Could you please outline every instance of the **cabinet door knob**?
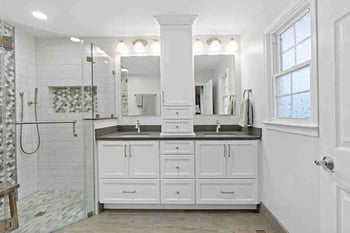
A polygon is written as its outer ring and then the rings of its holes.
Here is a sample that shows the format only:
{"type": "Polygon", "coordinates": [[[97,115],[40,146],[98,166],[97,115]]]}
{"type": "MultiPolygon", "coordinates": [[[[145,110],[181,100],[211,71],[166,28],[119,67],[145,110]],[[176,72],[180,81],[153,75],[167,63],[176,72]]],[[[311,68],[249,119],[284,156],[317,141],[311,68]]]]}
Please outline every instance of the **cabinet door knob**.
{"type": "Polygon", "coordinates": [[[176,112],[176,115],[180,114],[178,113],[180,112],[176,112]]]}
{"type": "Polygon", "coordinates": [[[177,145],[176,150],[179,150],[179,147],[177,145]]]}
{"type": "Polygon", "coordinates": [[[179,170],[181,168],[178,166],[176,166],[176,169],[179,170]]]}
{"type": "Polygon", "coordinates": [[[180,191],[177,191],[176,194],[179,195],[180,193],[180,191]]]}

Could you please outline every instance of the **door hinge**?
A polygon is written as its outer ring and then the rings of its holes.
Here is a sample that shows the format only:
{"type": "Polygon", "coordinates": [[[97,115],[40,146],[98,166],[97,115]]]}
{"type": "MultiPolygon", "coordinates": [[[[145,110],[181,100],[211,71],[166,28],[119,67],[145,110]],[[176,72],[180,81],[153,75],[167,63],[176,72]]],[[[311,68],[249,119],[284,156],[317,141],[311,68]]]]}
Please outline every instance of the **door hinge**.
{"type": "Polygon", "coordinates": [[[8,50],[12,50],[13,48],[13,38],[9,36],[0,36],[0,47],[2,47],[8,50]]]}
{"type": "Polygon", "coordinates": [[[88,57],[90,56],[86,57],[86,61],[94,64],[96,63],[96,60],[92,57],[88,57]]]}

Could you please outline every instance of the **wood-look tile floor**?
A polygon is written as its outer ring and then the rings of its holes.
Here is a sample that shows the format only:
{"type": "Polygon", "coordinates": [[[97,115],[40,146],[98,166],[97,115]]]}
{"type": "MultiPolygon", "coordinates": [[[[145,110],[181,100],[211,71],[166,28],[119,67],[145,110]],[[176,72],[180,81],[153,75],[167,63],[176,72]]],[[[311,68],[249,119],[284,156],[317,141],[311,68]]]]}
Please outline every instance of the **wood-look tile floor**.
{"type": "Polygon", "coordinates": [[[243,211],[113,211],[109,210],[101,214],[66,227],[54,233],[251,233],[262,232],[264,229],[266,233],[274,233],[266,220],[258,213],[243,211]]]}

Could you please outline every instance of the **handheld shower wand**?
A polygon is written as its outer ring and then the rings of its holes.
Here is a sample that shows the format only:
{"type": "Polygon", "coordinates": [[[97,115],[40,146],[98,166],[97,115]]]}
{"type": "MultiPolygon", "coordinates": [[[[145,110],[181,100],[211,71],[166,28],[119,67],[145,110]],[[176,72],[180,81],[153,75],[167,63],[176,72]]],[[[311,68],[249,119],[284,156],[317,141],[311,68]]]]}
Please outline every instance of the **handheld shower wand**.
{"type": "MultiPolygon", "coordinates": [[[[24,150],[26,149],[23,148],[23,124],[21,124],[20,129],[20,148],[23,153],[29,155],[29,154],[33,154],[39,150],[41,142],[39,127],[38,123],[36,123],[36,129],[37,133],[38,143],[36,147],[33,151],[29,152],[24,150]]],[[[33,102],[29,101],[28,102],[29,105],[34,104],[34,111],[35,121],[38,122],[37,106],[38,100],[37,102],[38,94],[38,88],[35,88],[34,91],[34,100],[33,102]]],[[[24,109],[23,105],[24,101],[24,92],[20,92],[19,94],[21,98],[21,113],[20,117],[21,122],[23,122],[24,114],[24,109]]]]}

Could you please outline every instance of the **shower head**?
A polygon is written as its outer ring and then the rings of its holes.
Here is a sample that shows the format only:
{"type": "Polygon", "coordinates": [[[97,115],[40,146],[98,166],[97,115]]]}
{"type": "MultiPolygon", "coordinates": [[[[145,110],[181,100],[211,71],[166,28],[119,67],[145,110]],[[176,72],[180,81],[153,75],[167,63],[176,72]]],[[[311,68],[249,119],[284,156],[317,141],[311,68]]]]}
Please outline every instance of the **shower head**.
{"type": "Polygon", "coordinates": [[[38,88],[36,87],[34,91],[34,104],[35,104],[39,103],[37,102],[38,96],[38,88]]]}

